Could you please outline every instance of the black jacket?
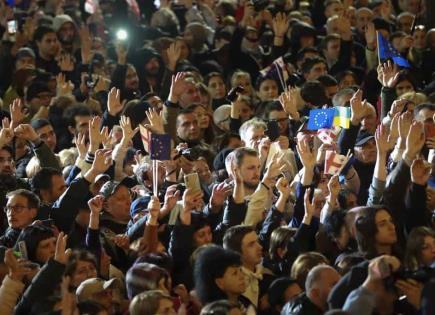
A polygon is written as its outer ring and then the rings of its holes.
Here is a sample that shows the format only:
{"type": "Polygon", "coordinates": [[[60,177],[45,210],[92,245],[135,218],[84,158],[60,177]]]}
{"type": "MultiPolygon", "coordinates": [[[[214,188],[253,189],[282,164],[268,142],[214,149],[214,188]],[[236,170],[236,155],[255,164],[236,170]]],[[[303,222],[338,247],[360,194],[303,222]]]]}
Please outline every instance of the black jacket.
{"type": "Polygon", "coordinates": [[[285,304],[281,312],[281,315],[322,315],[323,311],[310,301],[308,297],[307,297],[305,293],[303,293],[296,298],[285,304]]]}

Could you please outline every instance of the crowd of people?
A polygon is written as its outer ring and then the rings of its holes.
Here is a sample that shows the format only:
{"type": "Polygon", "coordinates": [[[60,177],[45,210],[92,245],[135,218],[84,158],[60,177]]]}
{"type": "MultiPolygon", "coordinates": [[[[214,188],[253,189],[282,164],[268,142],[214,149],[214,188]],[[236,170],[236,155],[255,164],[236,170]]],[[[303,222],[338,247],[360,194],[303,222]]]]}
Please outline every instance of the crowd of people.
{"type": "Polygon", "coordinates": [[[435,315],[435,33],[426,17],[426,0],[15,0],[0,1],[0,207],[0,315],[56,314],[67,315],[229,314],[300,315],[336,314],[361,315],[435,315]],[[314,129],[313,111],[331,108],[349,113],[346,122],[314,129]],[[168,159],[151,158],[150,150],[166,151],[167,143],[153,149],[153,136],[171,139],[168,159]],[[379,52],[379,33],[398,53],[385,61],[379,52]],[[410,63],[396,65],[397,57],[410,63]]]}

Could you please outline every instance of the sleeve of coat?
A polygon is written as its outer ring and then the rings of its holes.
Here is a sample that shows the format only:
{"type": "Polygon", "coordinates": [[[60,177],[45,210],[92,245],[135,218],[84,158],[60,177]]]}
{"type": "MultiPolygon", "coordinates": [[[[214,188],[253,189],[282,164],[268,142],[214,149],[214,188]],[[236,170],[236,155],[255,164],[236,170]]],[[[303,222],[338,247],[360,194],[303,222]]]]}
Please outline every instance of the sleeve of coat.
{"type": "Polygon", "coordinates": [[[58,159],[54,152],[50,150],[46,143],[43,141],[41,141],[41,144],[36,147],[33,148],[33,151],[36,157],[38,158],[39,162],[41,168],[48,167],[50,167],[60,171],[62,170],[58,159]]]}
{"type": "Polygon", "coordinates": [[[371,315],[375,307],[376,303],[376,296],[372,293],[363,287],[360,287],[350,293],[345,302],[343,309],[346,312],[350,315],[371,315]]]}
{"type": "Polygon", "coordinates": [[[17,281],[12,279],[7,275],[6,275],[0,288],[0,300],[2,311],[0,312],[4,315],[14,315],[14,309],[17,303],[19,297],[25,289],[25,285],[21,281],[17,281]]]}

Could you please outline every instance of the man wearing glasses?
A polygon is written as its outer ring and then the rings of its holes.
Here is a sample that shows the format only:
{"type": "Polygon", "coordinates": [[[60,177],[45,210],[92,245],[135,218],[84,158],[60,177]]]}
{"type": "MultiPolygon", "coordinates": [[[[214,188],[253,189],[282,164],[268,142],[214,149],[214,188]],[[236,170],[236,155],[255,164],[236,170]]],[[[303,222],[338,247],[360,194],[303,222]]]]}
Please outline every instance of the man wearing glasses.
{"type": "Polygon", "coordinates": [[[30,225],[36,217],[39,206],[39,199],[35,193],[25,189],[19,189],[9,192],[7,195],[7,203],[4,209],[4,211],[7,217],[8,227],[5,233],[0,238],[0,244],[10,248],[13,247],[22,229],[30,225]]]}

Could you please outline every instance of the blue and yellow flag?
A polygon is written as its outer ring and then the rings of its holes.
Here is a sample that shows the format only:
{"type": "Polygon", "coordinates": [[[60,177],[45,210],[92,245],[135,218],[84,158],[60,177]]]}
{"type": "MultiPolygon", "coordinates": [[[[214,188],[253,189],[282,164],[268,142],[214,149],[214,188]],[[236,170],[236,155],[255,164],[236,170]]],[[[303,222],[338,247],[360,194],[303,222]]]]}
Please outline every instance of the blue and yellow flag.
{"type": "Polygon", "coordinates": [[[336,126],[343,127],[341,128],[349,129],[350,127],[351,109],[348,107],[336,106],[338,107],[335,107],[336,112],[335,113],[333,125],[336,126]]]}

